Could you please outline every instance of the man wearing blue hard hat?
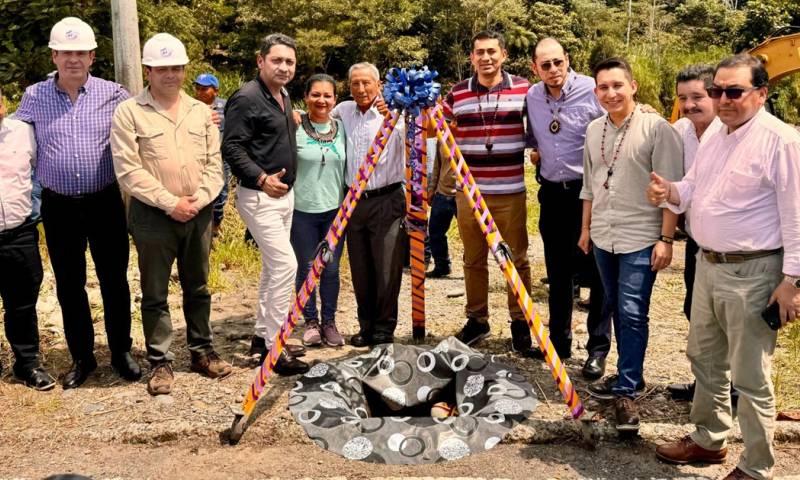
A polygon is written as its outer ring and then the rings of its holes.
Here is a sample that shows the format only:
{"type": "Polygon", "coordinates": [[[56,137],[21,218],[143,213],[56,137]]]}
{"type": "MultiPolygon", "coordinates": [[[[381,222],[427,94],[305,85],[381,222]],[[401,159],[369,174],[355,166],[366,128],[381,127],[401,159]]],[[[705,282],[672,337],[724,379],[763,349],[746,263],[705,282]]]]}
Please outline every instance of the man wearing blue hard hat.
{"type": "MultiPolygon", "coordinates": [[[[221,136],[224,130],[224,112],[226,100],[219,97],[219,81],[217,77],[210,73],[203,73],[198,75],[194,82],[195,96],[196,98],[209,106],[218,116],[218,124],[221,136]]],[[[223,162],[224,170],[224,184],[221,192],[214,202],[213,213],[212,233],[213,237],[217,237],[224,217],[224,208],[228,198],[229,190],[229,183],[231,174],[230,168],[226,162],[223,162]]]]}

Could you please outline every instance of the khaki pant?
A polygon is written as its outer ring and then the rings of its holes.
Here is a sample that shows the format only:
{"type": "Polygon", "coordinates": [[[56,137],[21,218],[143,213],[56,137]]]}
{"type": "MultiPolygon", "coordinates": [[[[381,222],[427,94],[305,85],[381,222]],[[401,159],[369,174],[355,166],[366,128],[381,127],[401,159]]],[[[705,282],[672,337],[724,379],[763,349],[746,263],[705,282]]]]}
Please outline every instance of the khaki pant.
{"type": "Polygon", "coordinates": [[[776,345],[777,333],[768,327],[760,315],[770,296],[781,280],[782,254],[750,260],[742,263],[711,264],[700,253],[695,278],[687,352],[697,382],[690,418],[697,427],[691,438],[701,447],[716,451],[725,446],[727,436],[732,425],[730,383],[739,391],[738,416],[745,447],[738,466],[741,470],[758,479],[770,479],[775,461],[772,445],[775,425],[775,403],[771,372],[772,357],[776,345]]]}
{"type": "MultiPolygon", "coordinates": [[[[464,271],[467,302],[466,315],[479,321],[485,322],[489,319],[488,302],[488,264],[487,260],[488,246],[484,235],[463,193],[456,194],[458,227],[464,248],[464,271]]],[[[526,193],[521,192],[516,194],[483,195],[484,200],[504,240],[512,251],[515,266],[526,288],[530,294],[531,282],[530,267],[527,253],[528,247],[526,193]]],[[[507,287],[509,312],[512,319],[521,320],[525,318],[512,290],[507,287]]]]}
{"type": "Polygon", "coordinates": [[[290,236],[294,205],[294,190],[279,198],[274,198],[259,190],[255,190],[239,185],[237,196],[236,208],[258,246],[261,255],[262,267],[258,292],[259,298],[255,326],[255,335],[264,339],[267,347],[271,347],[274,338],[285,321],[291,304],[297,265],[297,261],[290,243],[290,236]]]}

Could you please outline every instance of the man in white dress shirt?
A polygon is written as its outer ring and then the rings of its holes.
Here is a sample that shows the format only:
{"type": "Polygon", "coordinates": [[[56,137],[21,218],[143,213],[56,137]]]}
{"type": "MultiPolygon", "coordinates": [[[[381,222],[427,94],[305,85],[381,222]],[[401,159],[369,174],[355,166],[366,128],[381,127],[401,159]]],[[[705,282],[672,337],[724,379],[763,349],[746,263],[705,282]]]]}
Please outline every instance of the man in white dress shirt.
{"type": "Polygon", "coordinates": [[[739,391],[738,415],[744,446],[738,465],[726,478],[772,479],[775,460],[772,444],[775,425],[775,401],[770,367],[778,335],[762,319],[762,309],[777,302],[777,315],[783,325],[796,319],[800,310],[800,199],[800,133],[762,109],[767,97],[768,74],[761,60],[744,54],[727,58],[718,65],[710,93],[719,118],[726,126],[700,146],[695,163],[682,181],[671,183],[654,174],[646,194],[653,205],[665,202],[675,213],[688,210],[693,234],[702,252],[698,261],[687,352],[697,382],[690,418],[696,427],[695,432],[679,441],[658,446],[656,457],[671,463],[723,463],[727,454],[726,441],[732,425],[730,383],[739,391]]]}
{"type": "MultiPolygon", "coordinates": [[[[358,347],[393,342],[398,312],[398,298],[402,277],[402,239],[405,234],[400,228],[405,212],[405,196],[402,184],[404,177],[404,128],[402,122],[398,122],[396,129],[390,138],[348,224],[346,242],[358,312],[359,332],[351,338],[351,344],[358,347]]],[[[333,115],[342,120],[347,138],[347,164],[346,181],[348,186],[352,184],[374,138],[383,123],[383,116],[376,106],[381,86],[379,72],[374,65],[365,62],[352,65],[348,73],[350,89],[353,100],[343,102],[335,108],[333,115]]]]}
{"type": "Polygon", "coordinates": [[[15,358],[13,369],[14,377],[29,387],[38,390],[51,390],[55,385],[55,381],[39,364],[39,342],[36,306],[43,274],[38,244],[39,236],[36,223],[32,218],[32,185],[31,174],[36,158],[36,146],[33,127],[23,122],[5,118],[5,104],[0,90],[0,273],[0,296],[3,300],[5,332],[15,358]]]}
{"type": "MultiPolygon", "coordinates": [[[[681,135],[684,148],[684,171],[688,172],[694,161],[699,147],[724,126],[717,116],[713,106],[713,102],[707,91],[712,85],[714,74],[714,67],[706,64],[695,64],[686,67],[678,73],[676,81],[676,93],[682,117],[672,125],[681,135]]],[[[692,237],[688,222],[682,225],[679,220],[679,225],[688,235],[686,243],[684,277],[686,292],[684,303],[684,314],[689,320],[691,309],[693,284],[696,268],[696,256],[699,248],[692,237]]],[[[673,383],[667,387],[673,399],[691,401],[694,393],[695,383],[673,383]]]]}

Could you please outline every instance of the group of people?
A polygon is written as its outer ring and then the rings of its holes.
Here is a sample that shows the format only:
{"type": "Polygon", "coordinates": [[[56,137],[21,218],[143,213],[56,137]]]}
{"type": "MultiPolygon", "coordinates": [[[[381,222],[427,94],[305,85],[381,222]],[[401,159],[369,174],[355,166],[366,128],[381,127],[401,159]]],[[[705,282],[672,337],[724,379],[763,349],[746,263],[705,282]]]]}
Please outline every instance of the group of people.
{"type": "MultiPolygon", "coordinates": [[[[769,76],[760,60],[746,55],[730,56],[715,67],[693,64],[679,73],[675,88],[684,118],[673,126],[635,98],[637,85],[631,68],[622,57],[603,60],[588,77],[571,69],[569,55],[555,38],[540,39],[533,52],[532,71],[541,80],[534,85],[502,68],[508,56],[502,34],[485,30],[473,36],[470,60],[476,74],[452,86],[441,106],[482,195],[510,249],[524,286],[531,290],[524,172],[526,147],[537,173],[541,233],[549,279],[549,336],[562,360],[572,357],[573,292],[578,275],[589,276],[588,357],[581,370],[594,397],[613,400],[619,430],[638,430],[637,395],[643,390],[650,298],[657,273],[672,263],[674,234],[680,221],[690,238],[686,256],[686,316],[691,319],[687,351],[696,384],[673,388],[677,395],[691,388],[693,433],[679,442],[658,446],[657,457],[672,463],[723,462],[731,423],[731,383],[739,395],[738,414],[746,448],[737,467],[727,478],[772,478],[775,399],[769,371],[777,335],[762,319],[762,309],[773,303],[782,324],[795,320],[800,308],[800,134],[764,110],[769,76]],[[613,324],[618,353],[617,374],[604,377],[613,324]]],[[[70,16],[53,26],[49,45],[57,75],[27,88],[13,120],[0,108],[0,278],[7,337],[15,357],[13,376],[36,390],[52,389],[56,380],[40,366],[36,304],[43,275],[32,198],[32,170],[42,186],[41,216],[72,364],[62,381],[64,389],[80,387],[96,367],[93,326],[86,291],[86,246],[90,248],[101,290],[111,363],[123,378],[134,382],[143,375],[131,351],[131,302],[127,276],[130,232],[137,250],[142,292],[141,313],[150,373],[146,389],[155,396],[173,391],[172,324],[167,300],[171,270],[177,260],[192,371],[217,379],[232,369],[213,349],[207,281],[212,238],[219,228],[229,175],[237,178],[236,207],[260,251],[262,268],[251,353],[265,356],[286,316],[294,289],[301,289],[315,254],[385,117],[379,69],[367,62],[352,65],[347,78],[352,99],[337,104],[336,80],[322,73],[309,77],[304,92],[306,111],[296,116],[286,87],[295,75],[297,46],[292,38],[276,33],[264,37],[257,56],[258,74],[224,102],[217,98],[219,83],[214,75],[202,74],[194,81],[197,100],[183,92],[188,55],[179,39],[161,32],[144,43],[142,58],[148,86],[132,99],[122,86],[90,75],[96,44],[91,26],[70,16]]],[[[402,121],[386,146],[350,220],[345,234],[360,329],[348,341],[356,348],[394,341],[403,266],[405,149],[402,121]]],[[[470,346],[489,336],[487,243],[446,161],[439,157],[431,184],[430,249],[435,263],[430,277],[450,274],[446,232],[455,216],[464,249],[466,323],[456,337],[470,346]]],[[[313,293],[304,309],[303,345],[344,345],[336,325],[341,241],[321,277],[319,309],[313,293]]],[[[514,293],[508,290],[511,349],[527,358],[542,359],[514,293]]],[[[273,369],[280,375],[305,373],[304,346],[288,344],[273,369]]]]}

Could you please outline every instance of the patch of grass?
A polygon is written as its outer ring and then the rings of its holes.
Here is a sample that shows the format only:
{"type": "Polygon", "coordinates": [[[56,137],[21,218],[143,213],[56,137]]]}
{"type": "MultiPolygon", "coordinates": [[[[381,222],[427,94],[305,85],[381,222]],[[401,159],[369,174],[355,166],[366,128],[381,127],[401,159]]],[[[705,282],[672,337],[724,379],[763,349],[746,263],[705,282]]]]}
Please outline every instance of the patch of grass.
{"type": "Polygon", "coordinates": [[[779,331],[778,343],[773,364],[773,379],[776,395],[778,410],[800,409],[800,321],[796,321],[779,331]]]}

